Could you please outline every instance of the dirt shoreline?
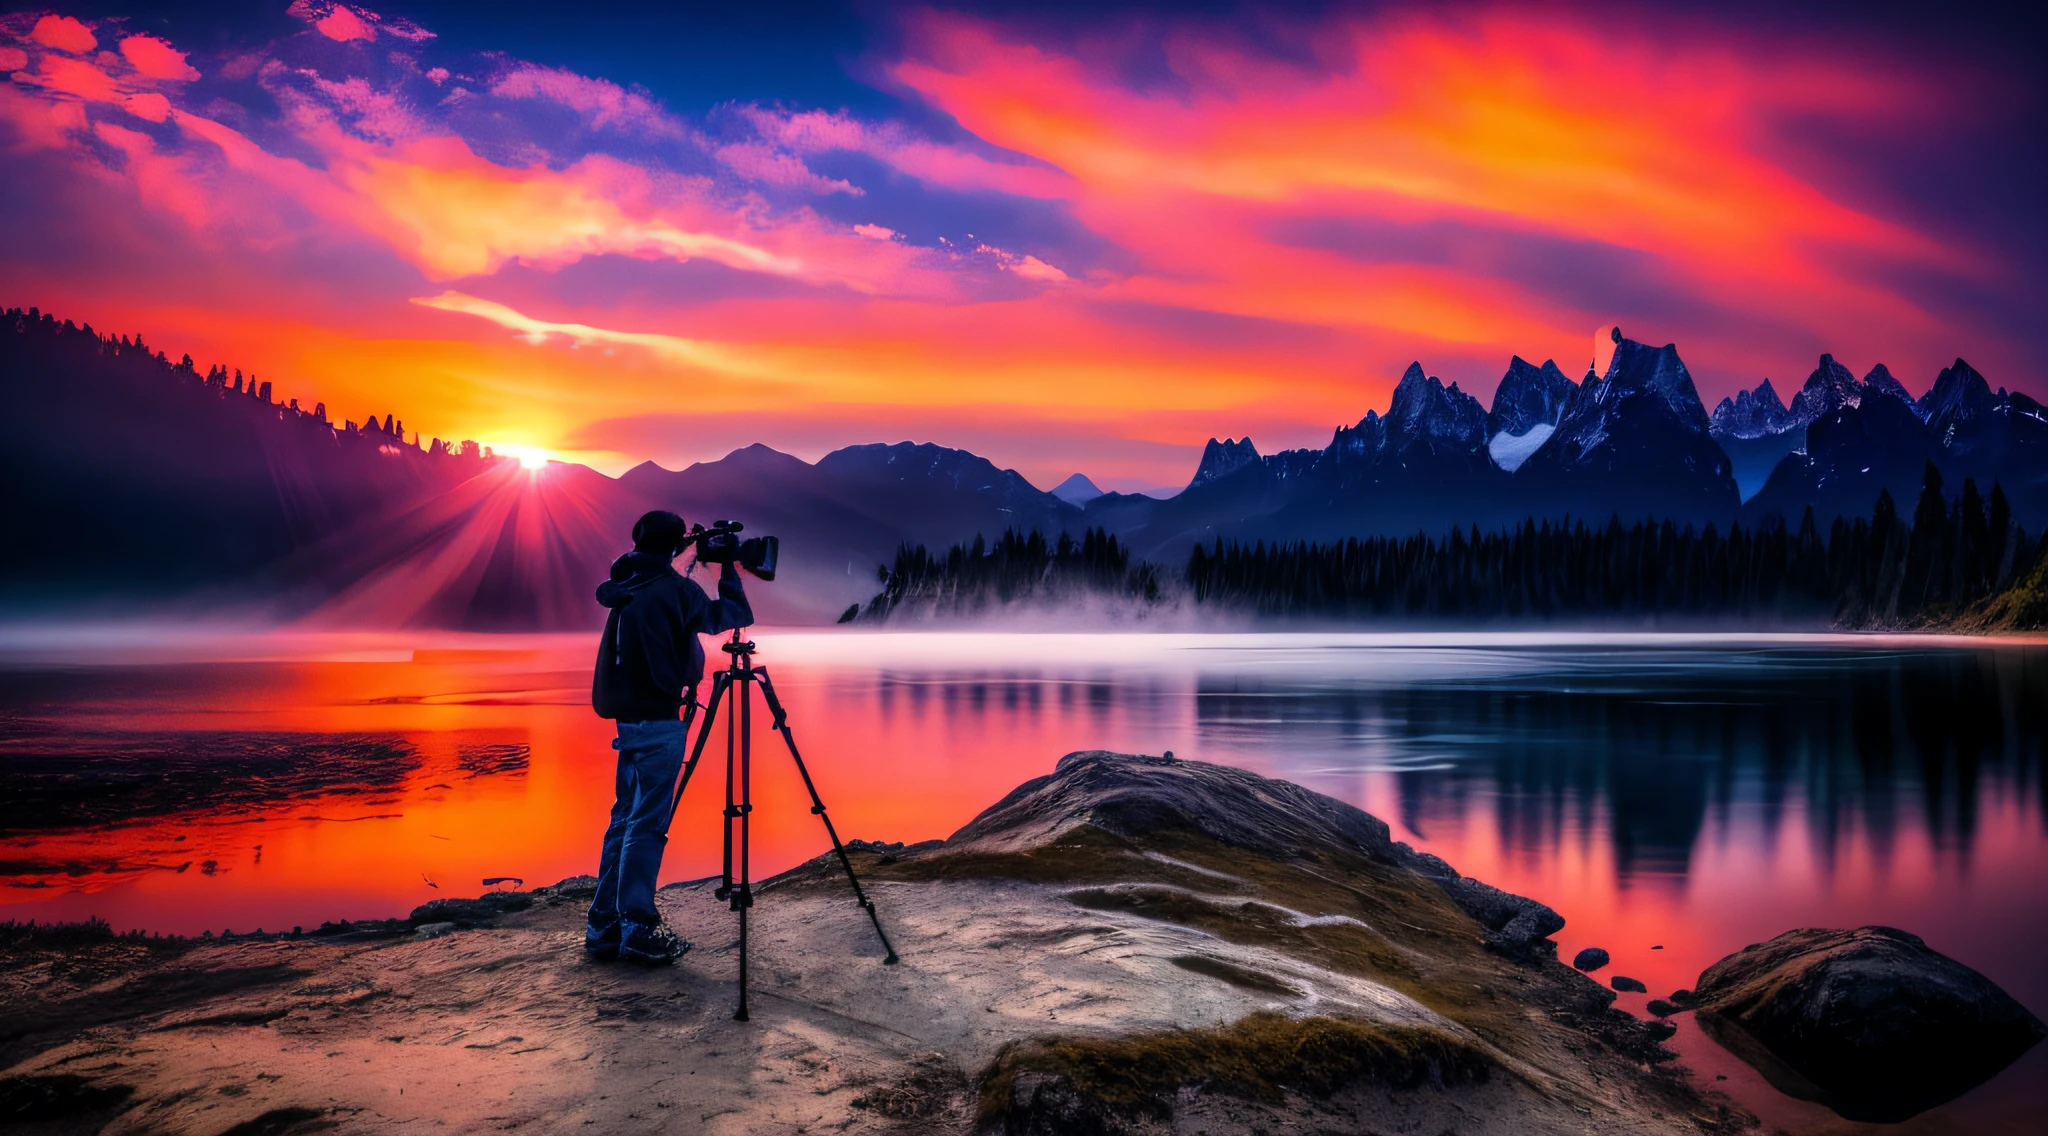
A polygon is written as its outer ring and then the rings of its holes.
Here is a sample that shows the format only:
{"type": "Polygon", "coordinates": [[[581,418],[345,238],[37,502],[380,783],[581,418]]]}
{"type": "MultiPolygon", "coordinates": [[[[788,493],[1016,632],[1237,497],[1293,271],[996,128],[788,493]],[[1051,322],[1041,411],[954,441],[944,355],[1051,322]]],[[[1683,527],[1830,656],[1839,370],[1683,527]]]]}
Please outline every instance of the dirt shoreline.
{"type": "Polygon", "coordinates": [[[15,933],[0,955],[0,1121],[41,1133],[250,1133],[533,1130],[737,1132],[1691,1132],[1745,1129],[1750,1118],[1684,1076],[1649,1024],[1612,1009],[1613,993],[1556,961],[1540,905],[1492,890],[1388,839],[1383,824],[1346,804],[1241,771],[1167,759],[1082,752],[1014,792],[946,842],[852,853],[903,960],[891,967],[834,862],[822,857],[762,885],[753,915],[753,1020],[733,1022],[736,963],[733,916],[706,880],[662,889],[663,914],[697,946],[675,966],[652,970],[587,961],[579,946],[587,881],[423,908],[407,919],[330,925],[310,934],[165,941],[87,931],[15,933]]]}

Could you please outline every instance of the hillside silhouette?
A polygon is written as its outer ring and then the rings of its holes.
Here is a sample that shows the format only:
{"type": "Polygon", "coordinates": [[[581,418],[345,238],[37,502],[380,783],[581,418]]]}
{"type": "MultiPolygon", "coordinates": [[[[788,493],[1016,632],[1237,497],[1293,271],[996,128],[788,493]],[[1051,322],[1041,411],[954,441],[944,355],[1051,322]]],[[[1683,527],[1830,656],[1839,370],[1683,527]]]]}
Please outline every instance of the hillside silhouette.
{"type": "MultiPolygon", "coordinates": [[[[568,462],[533,470],[477,444],[409,434],[395,408],[353,419],[223,363],[204,365],[31,308],[0,312],[0,457],[10,489],[0,510],[0,604],[15,615],[137,611],[225,613],[338,628],[585,629],[599,622],[591,594],[639,513],[665,507],[697,522],[729,517],[784,538],[783,572],[755,601],[768,622],[824,622],[876,599],[876,582],[960,586],[941,565],[957,554],[975,572],[972,542],[1037,532],[1055,574],[1066,549],[1114,548],[1170,589],[1198,546],[1210,563],[1271,564],[1229,584],[1243,608],[1360,617],[1449,614],[1437,603],[1362,596],[1353,548],[1370,548],[1375,566],[1407,562],[1401,548],[1524,548],[1501,563],[1561,581],[1588,552],[1581,539],[1533,540],[1531,532],[1646,532],[1634,547],[1722,549],[1739,534],[1768,548],[1814,532],[1837,560],[1880,496],[1918,503],[1908,534],[1936,509],[1961,536],[1916,561],[1948,565],[1942,584],[1899,603],[1822,588],[1803,613],[1950,611],[2010,582],[2021,530],[2048,530],[2048,417],[2030,397],[1993,388],[1959,359],[1916,401],[1881,365],[1860,382],[1828,356],[1789,408],[1766,384],[1708,415],[1675,346],[1649,347],[1612,330],[1607,370],[1574,383],[1556,364],[1511,360],[1491,406],[1411,363],[1382,413],[1336,429],[1328,446],[1261,454],[1249,439],[1211,440],[1187,488],[1171,496],[1043,490],[967,450],[910,442],[850,445],[811,463],[756,443],[679,471],[644,462],[617,478],[568,462]],[[1762,489],[1744,502],[1732,453],[1777,464],[1740,473],[1762,489]],[[956,553],[919,560],[916,549],[957,547],[956,553]],[[1330,580],[1301,596],[1295,579],[1330,580]]],[[[1420,596],[1464,595],[1461,559],[1430,553],[1397,573],[1420,596]]],[[[1628,611],[1701,606],[1646,587],[1628,611]]],[[[1576,602],[1500,608],[1568,615],[1602,608],[1576,602]]],[[[997,594],[1032,589],[1012,577],[1032,554],[995,574],[997,594]]],[[[1705,606],[1746,618],[1744,603],[1705,606]]]]}

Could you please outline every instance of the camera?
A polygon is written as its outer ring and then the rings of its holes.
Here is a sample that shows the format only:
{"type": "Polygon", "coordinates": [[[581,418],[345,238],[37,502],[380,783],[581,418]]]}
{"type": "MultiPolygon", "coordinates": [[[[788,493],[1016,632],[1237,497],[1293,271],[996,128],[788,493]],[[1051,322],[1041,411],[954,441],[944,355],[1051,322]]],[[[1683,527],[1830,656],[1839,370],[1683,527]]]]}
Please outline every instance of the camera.
{"type": "Polygon", "coordinates": [[[779,550],[779,539],[774,536],[761,536],[742,539],[737,535],[745,528],[741,522],[717,519],[709,526],[693,525],[684,547],[695,546],[697,563],[732,564],[765,581],[774,580],[779,550]]]}

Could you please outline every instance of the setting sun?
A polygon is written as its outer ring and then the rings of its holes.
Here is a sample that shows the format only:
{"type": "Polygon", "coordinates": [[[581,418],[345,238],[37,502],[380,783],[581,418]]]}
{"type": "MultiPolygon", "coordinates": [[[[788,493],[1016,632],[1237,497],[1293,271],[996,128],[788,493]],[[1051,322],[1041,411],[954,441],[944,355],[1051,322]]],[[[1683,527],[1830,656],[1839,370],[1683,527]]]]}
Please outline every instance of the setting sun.
{"type": "Polygon", "coordinates": [[[554,458],[551,452],[538,447],[519,445],[500,445],[492,447],[495,452],[517,458],[523,468],[535,471],[542,469],[554,458]]]}

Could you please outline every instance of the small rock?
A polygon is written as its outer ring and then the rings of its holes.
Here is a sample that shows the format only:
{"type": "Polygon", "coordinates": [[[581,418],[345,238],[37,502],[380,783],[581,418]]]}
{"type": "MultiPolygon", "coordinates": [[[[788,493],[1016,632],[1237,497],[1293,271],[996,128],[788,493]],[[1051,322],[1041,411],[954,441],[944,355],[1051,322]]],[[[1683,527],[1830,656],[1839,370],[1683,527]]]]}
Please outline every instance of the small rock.
{"type": "Polygon", "coordinates": [[[457,924],[450,922],[438,922],[420,925],[415,928],[414,933],[417,937],[431,939],[441,937],[457,930],[457,924]]]}
{"type": "Polygon", "coordinates": [[[1674,1005],[1681,1008],[1691,1008],[1697,1005],[1697,997],[1693,990],[1686,988],[1682,988],[1672,992],[1667,999],[1674,1005]]]}
{"type": "Polygon", "coordinates": [[[2048,1027],[1982,974],[1931,949],[1917,935],[1873,925],[1854,930],[1798,929],[1728,956],[1707,969],[1697,983],[1700,1026],[1787,1094],[1820,1101],[1850,1120],[1896,1123],[1958,1096],[2001,1071],[2048,1034],[2048,1027]]]}
{"type": "Polygon", "coordinates": [[[1666,1020],[1657,1020],[1646,1024],[1647,1029],[1653,1039],[1659,1042],[1667,1040],[1676,1034],[1677,1026],[1673,1023],[1666,1020]]]}
{"type": "Polygon", "coordinates": [[[533,895],[523,892],[492,892],[473,899],[438,899],[415,908],[408,919],[415,925],[442,922],[452,922],[463,927],[489,926],[496,916],[526,909],[532,905],[533,895]]]}
{"type": "Polygon", "coordinates": [[[1659,1018],[1668,1018],[1679,1011],[1679,1007],[1664,999],[1652,999],[1647,1002],[1646,1008],[1649,1012],[1659,1018]]]}
{"type": "Polygon", "coordinates": [[[1611,960],[1610,952],[1598,947],[1587,947],[1578,952],[1572,960],[1573,967],[1583,972],[1591,972],[1607,966],[1611,960]]]}
{"type": "Polygon", "coordinates": [[[1610,986],[1618,992],[1637,993],[1648,993],[1648,987],[1639,980],[1627,976],[1615,975],[1610,980],[1610,986]]]}

